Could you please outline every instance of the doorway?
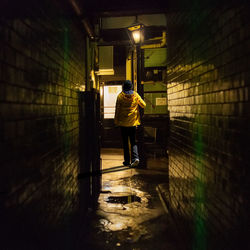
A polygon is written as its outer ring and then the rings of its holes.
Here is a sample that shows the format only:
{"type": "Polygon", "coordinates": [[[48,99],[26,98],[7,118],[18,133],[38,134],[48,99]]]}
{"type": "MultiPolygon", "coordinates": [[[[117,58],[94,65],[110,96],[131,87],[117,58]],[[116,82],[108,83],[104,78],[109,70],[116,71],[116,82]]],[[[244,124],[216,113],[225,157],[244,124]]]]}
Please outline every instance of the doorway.
{"type": "Polygon", "coordinates": [[[118,82],[119,83],[115,82],[116,83],[105,83],[102,87],[102,103],[101,107],[102,121],[103,126],[102,127],[102,147],[107,148],[120,148],[122,147],[119,128],[114,126],[115,107],[116,103],[116,99],[118,95],[122,90],[122,83],[118,82]]]}

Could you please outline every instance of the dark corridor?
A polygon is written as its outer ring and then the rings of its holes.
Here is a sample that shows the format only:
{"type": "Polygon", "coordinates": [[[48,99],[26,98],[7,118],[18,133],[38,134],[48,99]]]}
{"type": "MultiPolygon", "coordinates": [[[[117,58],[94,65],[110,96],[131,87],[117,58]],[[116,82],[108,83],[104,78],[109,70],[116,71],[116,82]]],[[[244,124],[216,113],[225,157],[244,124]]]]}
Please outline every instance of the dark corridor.
{"type": "Polygon", "coordinates": [[[2,0],[0,4],[0,77],[0,227],[1,231],[0,250],[48,250],[112,249],[137,250],[165,249],[182,250],[250,250],[249,232],[250,134],[250,23],[249,19],[250,5],[248,0],[211,0],[125,1],[43,0],[39,1],[25,0],[2,0]],[[125,80],[131,80],[135,91],[141,95],[147,104],[144,111],[140,111],[142,123],[137,129],[137,138],[141,164],[135,168],[122,166],[123,160],[119,128],[114,126],[115,101],[125,80]]]}

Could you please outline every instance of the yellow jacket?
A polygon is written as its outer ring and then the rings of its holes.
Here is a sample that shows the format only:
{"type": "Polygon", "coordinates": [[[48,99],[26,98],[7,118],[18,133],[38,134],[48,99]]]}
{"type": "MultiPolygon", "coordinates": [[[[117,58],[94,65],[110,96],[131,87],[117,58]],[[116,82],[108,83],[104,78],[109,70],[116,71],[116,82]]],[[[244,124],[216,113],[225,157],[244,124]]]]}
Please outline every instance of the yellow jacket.
{"type": "Polygon", "coordinates": [[[122,91],[118,96],[116,102],[115,117],[114,122],[116,126],[121,126],[128,127],[140,125],[140,117],[138,104],[143,108],[145,108],[146,104],[144,101],[137,92],[134,91],[133,94],[126,94],[122,91]]]}

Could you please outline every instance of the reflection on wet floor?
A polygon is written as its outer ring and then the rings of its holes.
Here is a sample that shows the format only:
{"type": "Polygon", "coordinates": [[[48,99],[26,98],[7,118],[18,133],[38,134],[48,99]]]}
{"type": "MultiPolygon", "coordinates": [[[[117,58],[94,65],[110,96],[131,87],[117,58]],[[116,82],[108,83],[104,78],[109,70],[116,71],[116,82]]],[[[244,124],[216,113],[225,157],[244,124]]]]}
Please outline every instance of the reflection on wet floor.
{"type": "Polygon", "coordinates": [[[106,202],[113,203],[117,203],[126,204],[134,202],[141,202],[141,198],[137,196],[133,195],[129,193],[113,193],[113,196],[109,196],[106,201],[106,202]]]}
{"type": "Polygon", "coordinates": [[[123,158],[121,149],[104,149],[102,152],[102,189],[98,201],[99,205],[96,211],[92,211],[89,216],[89,229],[87,233],[81,236],[82,243],[80,249],[171,249],[177,249],[173,238],[173,234],[171,229],[169,217],[166,213],[161,203],[156,190],[156,186],[161,183],[166,182],[167,178],[167,166],[163,159],[156,159],[155,164],[151,163],[148,169],[134,169],[122,166],[123,158]]]}

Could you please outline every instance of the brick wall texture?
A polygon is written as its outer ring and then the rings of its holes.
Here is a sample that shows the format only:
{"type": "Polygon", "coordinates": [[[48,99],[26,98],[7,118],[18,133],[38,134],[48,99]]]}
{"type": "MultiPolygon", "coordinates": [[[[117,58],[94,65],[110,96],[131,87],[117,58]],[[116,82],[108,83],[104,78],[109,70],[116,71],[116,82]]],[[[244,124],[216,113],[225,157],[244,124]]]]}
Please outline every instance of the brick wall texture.
{"type": "Polygon", "coordinates": [[[221,4],[204,8],[199,0],[186,10],[167,13],[168,61],[167,77],[168,81],[168,102],[170,114],[169,160],[170,182],[170,190],[172,209],[180,220],[188,221],[189,228],[183,227],[185,232],[192,232],[190,246],[194,249],[246,249],[246,235],[249,219],[249,180],[250,126],[249,122],[250,110],[250,36],[249,5],[240,2],[226,5],[221,4]]]}
{"type": "Polygon", "coordinates": [[[29,5],[23,1],[19,1],[16,6],[14,1],[8,7],[9,13],[0,19],[0,86],[0,148],[1,154],[0,163],[1,167],[0,184],[0,212],[5,218],[1,223],[1,227],[8,236],[14,229],[24,237],[20,241],[26,241],[39,234],[41,230],[47,231],[48,227],[52,228],[64,223],[64,219],[78,208],[78,197],[79,191],[77,177],[79,170],[78,144],[79,126],[78,89],[84,84],[85,74],[84,35],[73,19],[68,15],[64,14],[63,7],[55,1],[30,1],[29,5]],[[26,224],[32,229],[34,234],[23,236],[22,231],[26,224]]]}

